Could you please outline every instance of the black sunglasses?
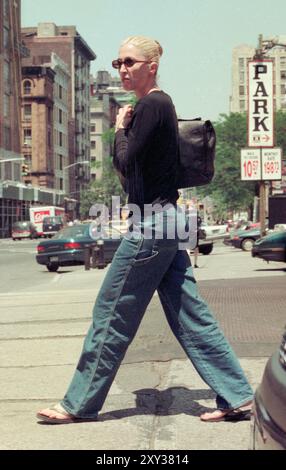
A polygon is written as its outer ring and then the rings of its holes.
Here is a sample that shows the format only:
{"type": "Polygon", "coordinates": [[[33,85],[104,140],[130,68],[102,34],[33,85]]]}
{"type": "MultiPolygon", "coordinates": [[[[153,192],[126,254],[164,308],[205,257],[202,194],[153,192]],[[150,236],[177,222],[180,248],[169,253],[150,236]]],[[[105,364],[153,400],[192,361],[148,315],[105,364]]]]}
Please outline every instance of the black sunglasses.
{"type": "Polygon", "coordinates": [[[124,59],[117,59],[112,61],[112,67],[116,69],[120,69],[122,65],[123,65],[128,68],[132,67],[135,63],[150,63],[149,61],[139,60],[133,59],[129,57],[128,57],[124,59]]]}

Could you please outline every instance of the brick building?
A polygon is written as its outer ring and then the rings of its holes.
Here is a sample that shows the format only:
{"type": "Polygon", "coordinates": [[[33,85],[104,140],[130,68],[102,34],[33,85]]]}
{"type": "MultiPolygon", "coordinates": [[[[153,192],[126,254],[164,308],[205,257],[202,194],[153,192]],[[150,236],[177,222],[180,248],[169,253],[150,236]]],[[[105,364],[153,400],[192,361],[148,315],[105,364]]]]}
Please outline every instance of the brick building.
{"type": "Polygon", "coordinates": [[[0,160],[4,160],[18,158],[17,162],[13,163],[9,162],[4,162],[0,164],[0,179],[21,181],[21,163],[19,159],[21,156],[20,133],[20,129],[21,69],[20,60],[23,52],[21,44],[20,23],[20,12],[21,4],[20,0],[12,2],[7,0],[0,1],[0,160]]]}
{"type": "Polygon", "coordinates": [[[12,225],[16,221],[29,219],[29,207],[36,204],[53,205],[59,205],[63,203],[63,195],[51,189],[27,185],[22,182],[21,171],[22,160],[21,147],[21,70],[21,58],[29,56],[29,51],[23,45],[21,41],[21,29],[20,25],[21,13],[21,0],[0,0],[0,7],[0,238],[10,237],[12,225]]]}
{"type": "MultiPolygon", "coordinates": [[[[27,174],[23,176],[25,183],[49,188],[54,188],[54,153],[53,130],[53,89],[55,72],[51,68],[47,67],[31,65],[22,66],[22,151],[27,167],[27,174]]],[[[23,62],[28,62],[27,59],[23,62]]]]}
{"type": "Polygon", "coordinates": [[[48,61],[51,53],[55,53],[66,63],[71,76],[70,85],[68,90],[69,116],[69,165],[74,165],[69,169],[70,181],[70,194],[77,199],[79,199],[80,192],[90,180],[90,171],[89,166],[81,163],[83,161],[90,161],[90,140],[89,119],[90,107],[89,86],[90,62],[96,58],[95,54],[80,35],[77,31],[75,26],[57,26],[53,23],[39,23],[37,27],[26,28],[22,28],[22,38],[24,43],[30,50],[31,57],[37,57],[43,63],[48,61]]]}

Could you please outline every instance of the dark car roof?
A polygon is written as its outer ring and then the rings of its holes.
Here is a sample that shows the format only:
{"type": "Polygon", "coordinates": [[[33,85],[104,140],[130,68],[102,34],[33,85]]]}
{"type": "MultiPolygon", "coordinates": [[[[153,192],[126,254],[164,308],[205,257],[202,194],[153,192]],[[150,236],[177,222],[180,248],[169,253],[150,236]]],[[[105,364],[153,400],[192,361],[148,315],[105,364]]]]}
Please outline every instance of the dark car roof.
{"type": "Polygon", "coordinates": [[[74,240],[78,240],[86,238],[90,240],[96,240],[100,238],[109,239],[113,238],[115,239],[119,239],[123,236],[119,231],[106,225],[97,229],[98,226],[94,223],[87,223],[85,224],[78,224],[68,227],[61,229],[51,240],[47,241],[41,242],[41,244],[49,244],[54,242],[52,241],[68,240],[72,239],[74,240]]]}

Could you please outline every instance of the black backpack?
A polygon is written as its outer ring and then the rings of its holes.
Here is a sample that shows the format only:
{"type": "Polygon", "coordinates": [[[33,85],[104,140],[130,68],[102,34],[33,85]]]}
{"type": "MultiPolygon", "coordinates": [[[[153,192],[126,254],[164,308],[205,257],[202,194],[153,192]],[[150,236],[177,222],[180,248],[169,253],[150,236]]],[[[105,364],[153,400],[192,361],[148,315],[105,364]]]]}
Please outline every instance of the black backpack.
{"type": "Polygon", "coordinates": [[[183,119],[178,119],[179,137],[179,147],[180,163],[177,180],[176,189],[200,186],[210,183],[214,175],[214,165],[215,153],[216,137],[214,128],[209,120],[204,121],[199,118],[191,120],[183,119]]]}

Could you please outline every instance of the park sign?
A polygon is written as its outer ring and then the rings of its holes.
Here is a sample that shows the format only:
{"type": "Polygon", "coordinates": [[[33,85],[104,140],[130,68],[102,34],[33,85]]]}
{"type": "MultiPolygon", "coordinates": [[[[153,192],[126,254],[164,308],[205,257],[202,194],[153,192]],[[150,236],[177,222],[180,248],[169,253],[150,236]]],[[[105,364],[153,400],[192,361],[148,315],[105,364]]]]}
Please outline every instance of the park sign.
{"type": "Polygon", "coordinates": [[[248,63],[248,146],[257,148],[268,147],[274,147],[274,141],[273,90],[273,61],[269,59],[265,60],[250,60],[248,63]]]}

